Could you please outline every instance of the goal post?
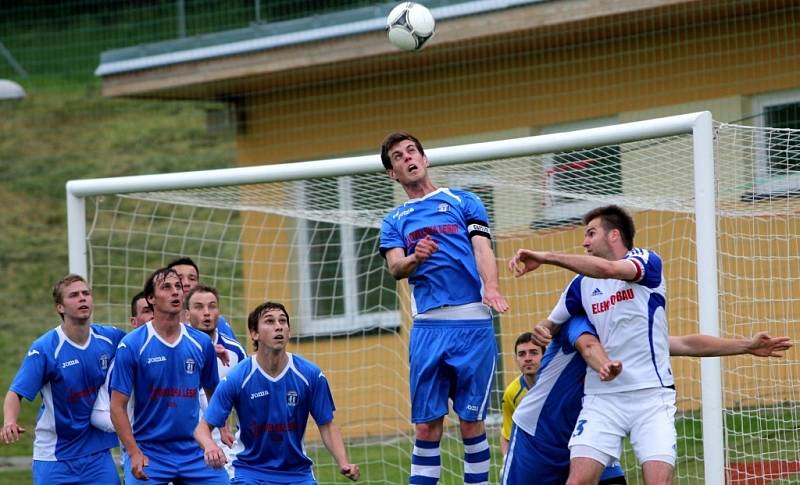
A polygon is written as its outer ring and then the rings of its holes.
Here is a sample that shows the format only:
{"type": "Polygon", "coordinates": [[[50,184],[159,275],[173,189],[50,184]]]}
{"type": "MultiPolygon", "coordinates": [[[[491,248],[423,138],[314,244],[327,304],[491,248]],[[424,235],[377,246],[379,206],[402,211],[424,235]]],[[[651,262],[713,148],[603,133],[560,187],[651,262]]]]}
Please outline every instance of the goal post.
{"type": "MultiPolygon", "coordinates": [[[[404,379],[404,355],[384,367],[361,360],[373,357],[368,345],[341,357],[335,346],[337,338],[379,339],[381,334],[403,335],[398,317],[407,322],[407,302],[386,295],[397,291],[382,280],[385,270],[370,255],[385,207],[401,200],[389,180],[377,181],[384,169],[377,154],[325,160],[191,172],[69,181],[67,187],[69,271],[103,279],[102,288],[108,296],[106,318],[117,318],[126,301],[112,301],[137,284],[137,278],[180,253],[201,254],[208,266],[225,259],[224,267],[210,272],[215,283],[225,285],[234,304],[222,306],[234,308],[240,318],[252,301],[271,291],[292,300],[299,317],[304,348],[321,354],[322,358],[350,362],[364,371],[341,371],[351,382],[353,395],[375,400],[370,375],[404,379]],[[181,243],[173,233],[140,233],[133,227],[149,219],[149,227],[169,227],[186,237],[181,243]],[[149,257],[145,242],[159,248],[159,256],[149,257]],[[212,247],[208,241],[231,243],[230,248],[212,247]],[[201,224],[198,235],[181,227],[201,224]],[[330,256],[328,248],[347,246],[330,256]],[[279,287],[269,286],[274,278],[281,278],[279,287]],[[274,253],[265,249],[267,243],[279,248],[274,253]],[[336,194],[322,201],[318,194],[336,194]],[[343,193],[352,204],[340,203],[343,193]],[[324,313],[338,318],[315,318],[324,313]],[[96,235],[107,240],[93,244],[96,235]]],[[[714,159],[714,126],[709,111],[577,131],[425,150],[436,179],[473,188],[483,197],[481,186],[504,188],[488,192],[499,228],[498,239],[510,242],[497,252],[500,266],[513,244],[529,243],[532,231],[569,240],[576,209],[592,203],[617,203],[644,211],[669,210],[672,203],[692,221],[695,253],[681,278],[694,281],[679,287],[693,288],[697,294],[686,296],[686,321],[695,320],[701,333],[720,336],[718,275],[717,192],[714,159]],[[587,174],[551,180],[542,187],[536,171],[546,164],[560,164],[558,154],[588,151],[616,162],[614,172],[598,172],[600,183],[614,184],[614,191],[584,192],[573,185],[587,174]],[[629,174],[645,181],[653,167],[642,168],[648,157],[657,152],[663,171],[670,171],[671,148],[659,146],[678,137],[691,166],[674,169],[690,186],[678,202],[654,191],[655,183],[631,186],[629,174]],[[544,215],[533,222],[526,212],[548,213],[536,207],[544,193],[567,213],[564,217],[544,215]],[[517,203],[517,198],[526,202],[519,210],[527,215],[509,215],[503,208],[517,203]]],[[[702,423],[702,466],[705,483],[724,485],[726,461],[722,370],[719,358],[707,358],[700,363],[702,423]]],[[[397,455],[407,454],[408,436],[401,434],[389,422],[407,423],[407,410],[391,408],[404,406],[402,391],[392,390],[392,405],[371,401],[376,408],[387,408],[377,423],[367,423],[363,409],[347,416],[365,444],[394,435],[400,438],[397,455]]],[[[531,284],[503,279],[516,307],[533,308],[520,320],[543,316],[547,309],[527,303],[531,284]]],[[[397,355],[406,342],[400,337],[383,351],[397,355]]],[[[649,232],[660,234],[658,215],[649,232]]],[[[565,163],[561,174],[580,164],[565,163]]],[[[561,278],[546,272],[548,284],[561,278]]],[[[504,342],[513,341],[511,332],[501,336],[504,342]]],[[[394,483],[384,472],[382,483],[394,483]]],[[[510,361],[508,349],[503,349],[504,359],[510,361]]],[[[503,375],[517,372],[509,367],[503,375]]]]}

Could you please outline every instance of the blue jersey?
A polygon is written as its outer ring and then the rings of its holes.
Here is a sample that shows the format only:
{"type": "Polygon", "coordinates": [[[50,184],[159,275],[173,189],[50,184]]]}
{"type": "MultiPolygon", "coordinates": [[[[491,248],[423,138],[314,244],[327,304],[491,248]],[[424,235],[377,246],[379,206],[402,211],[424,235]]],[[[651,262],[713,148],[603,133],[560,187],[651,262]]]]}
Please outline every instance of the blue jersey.
{"type": "Polygon", "coordinates": [[[490,237],[487,213],[480,199],[472,193],[455,189],[441,188],[421,198],[409,200],[399,207],[394,209],[384,218],[381,229],[380,250],[382,254],[392,248],[402,248],[406,255],[413,254],[417,242],[430,235],[438,245],[438,249],[408,277],[412,291],[412,315],[443,307],[460,305],[482,301],[482,285],[470,239],[476,235],[490,237]]]}
{"type": "Polygon", "coordinates": [[[310,458],[305,454],[303,440],[309,413],[318,425],[324,425],[332,421],[335,408],[327,380],[320,368],[311,362],[290,352],[287,366],[279,376],[272,378],[257,364],[256,357],[252,356],[241,363],[223,380],[212,398],[204,418],[211,426],[222,426],[232,409],[236,409],[241,427],[241,438],[244,448],[237,456],[233,464],[237,478],[249,480],[265,480],[271,483],[296,483],[313,479],[310,458]]]}
{"type": "Polygon", "coordinates": [[[223,315],[219,315],[217,322],[217,329],[218,333],[222,334],[232,339],[236,340],[236,336],[234,331],[223,315]]]}
{"type": "Polygon", "coordinates": [[[181,333],[175,343],[169,344],[163,341],[155,331],[151,321],[126,335],[119,345],[111,381],[111,389],[127,396],[133,402],[131,419],[134,437],[138,442],[186,442],[188,446],[197,446],[193,442],[193,432],[199,420],[199,388],[213,388],[219,383],[215,350],[210,338],[202,332],[185,325],[180,325],[181,333]]]}
{"type": "Polygon", "coordinates": [[[102,386],[119,342],[125,335],[123,331],[110,326],[91,324],[89,338],[84,345],[78,345],[67,338],[61,326],[49,331],[32,343],[23,362],[10,387],[10,391],[32,401],[41,390],[42,404],[36,423],[33,459],[43,461],[59,461],[79,458],[117,446],[115,434],[102,431],[90,425],[91,412],[98,392],[102,386]]]}
{"type": "Polygon", "coordinates": [[[569,467],[570,452],[567,446],[581,410],[587,364],[573,345],[584,332],[596,336],[596,330],[584,316],[573,317],[564,324],[546,349],[535,385],[530,389],[516,409],[513,415],[514,424],[534,438],[534,445],[541,454],[550,458],[553,465],[569,467]]]}

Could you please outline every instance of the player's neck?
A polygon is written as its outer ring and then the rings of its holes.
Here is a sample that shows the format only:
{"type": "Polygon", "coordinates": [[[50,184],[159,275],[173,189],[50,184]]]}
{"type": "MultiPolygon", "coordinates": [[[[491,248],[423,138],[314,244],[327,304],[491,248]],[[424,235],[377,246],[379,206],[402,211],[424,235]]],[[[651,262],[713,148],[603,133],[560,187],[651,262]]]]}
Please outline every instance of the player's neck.
{"type": "Polygon", "coordinates": [[[531,375],[523,374],[523,377],[525,381],[526,385],[526,387],[530,389],[533,385],[535,383],[536,377],[535,375],[529,376],[531,375]]]}
{"type": "Polygon", "coordinates": [[[65,317],[65,319],[61,326],[62,330],[69,340],[79,345],[85,344],[89,337],[90,333],[90,329],[89,320],[76,320],[65,317]]]}
{"type": "Polygon", "coordinates": [[[178,339],[181,334],[180,312],[173,314],[160,312],[156,309],[152,322],[153,329],[165,342],[172,343],[178,339]]]}
{"type": "Polygon", "coordinates": [[[407,185],[402,185],[409,199],[416,199],[421,198],[437,190],[437,188],[428,177],[424,178],[424,179],[410,183],[407,185]]]}
{"type": "Polygon", "coordinates": [[[259,365],[266,373],[272,377],[276,377],[282,373],[288,363],[289,358],[287,353],[284,349],[276,353],[260,347],[256,354],[256,359],[259,365]]]}

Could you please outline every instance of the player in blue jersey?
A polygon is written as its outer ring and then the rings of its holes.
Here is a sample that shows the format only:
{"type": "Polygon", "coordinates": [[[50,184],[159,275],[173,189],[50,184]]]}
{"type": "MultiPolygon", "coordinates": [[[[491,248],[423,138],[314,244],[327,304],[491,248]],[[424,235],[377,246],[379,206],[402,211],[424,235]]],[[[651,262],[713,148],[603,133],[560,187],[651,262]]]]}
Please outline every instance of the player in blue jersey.
{"type": "Polygon", "coordinates": [[[144,295],[144,291],[140,291],[131,299],[131,315],[129,321],[130,326],[135,329],[152,319],[153,315],[153,311],[144,295]]]}
{"type": "Polygon", "coordinates": [[[180,279],[174,269],[162,268],[153,273],[147,281],[144,293],[154,312],[153,319],[124,337],[118,347],[111,379],[111,419],[129,458],[125,464],[125,484],[180,482],[184,484],[228,484],[228,478],[223,470],[214,470],[204,463],[202,451],[197,447],[192,435],[199,418],[199,390],[203,387],[209,396],[218,383],[217,361],[213,344],[207,335],[180,322],[183,294],[180,279]],[[127,414],[129,401],[133,403],[131,417],[127,414]]]}
{"type": "Polygon", "coordinates": [[[23,429],[17,423],[22,398],[32,401],[41,391],[42,405],[36,424],[33,457],[33,480],[36,485],[84,484],[89,483],[106,485],[120,483],[109,449],[118,445],[114,434],[102,431],[89,425],[92,407],[124,332],[113,327],[90,323],[93,307],[92,292],[86,280],[79,275],[71,274],[58,281],[53,290],[55,307],[62,320],[61,325],[49,331],[33,342],[5,398],[4,405],[4,424],[0,435],[6,444],[17,440],[23,429]]]}
{"type": "MultiPolygon", "coordinates": [[[[190,326],[207,334],[217,349],[222,348],[225,355],[224,359],[217,354],[217,367],[220,380],[224,379],[235,365],[245,360],[246,356],[245,350],[238,341],[222,334],[217,329],[217,323],[220,312],[218,292],[213,288],[198,283],[187,295],[184,300],[184,306],[190,326]]],[[[233,478],[233,470],[231,464],[235,456],[242,448],[238,429],[235,436],[226,436],[224,440],[222,434],[228,433],[228,428],[224,426],[217,430],[213,430],[213,437],[216,442],[226,454],[227,462],[225,467],[229,477],[233,478]],[[223,446],[223,442],[228,443],[223,446]]],[[[201,418],[208,405],[208,401],[205,392],[201,389],[200,396],[200,404],[201,418]]]]}
{"type": "MultiPolygon", "coordinates": [[[[200,283],[200,274],[199,269],[195,262],[190,257],[181,257],[169,263],[167,267],[175,270],[181,279],[184,297],[196,286],[200,283]]],[[[223,334],[233,339],[236,339],[236,334],[223,315],[219,315],[217,325],[218,331],[223,334]]],[[[184,313],[182,321],[188,322],[188,319],[184,313]]],[[[223,349],[218,349],[221,355],[223,349]]],[[[223,360],[224,363],[224,356],[220,355],[223,360]]]]}
{"type": "MultiPolygon", "coordinates": [[[[609,360],[598,340],[594,328],[584,316],[576,316],[569,319],[553,337],[545,353],[535,386],[527,393],[513,415],[514,425],[509,453],[503,471],[503,485],[528,483],[529,476],[536,474],[538,485],[559,485],[565,483],[569,474],[569,440],[574,431],[582,405],[587,361],[600,371],[609,360]]],[[[773,338],[764,332],[759,332],[751,339],[723,339],[699,334],[669,338],[669,354],[679,356],[716,356],[746,354],[763,357],[778,357],[793,344],[788,337],[773,338]]],[[[624,475],[618,463],[604,469],[599,483],[605,485],[625,483],[624,475]]]]}
{"type": "Polygon", "coordinates": [[[248,327],[256,353],[233,369],[220,384],[195,432],[195,437],[203,448],[208,465],[221,467],[227,459],[211,435],[211,428],[223,426],[232,410],[236,409],[242,428],[241,439],[245,449],[238,453],[233,463],[235,475],[231,483],[239,485],[285,484],[313,485],[317,483],[312,471],[312,462],[305,452],[303,439],[309,415],[314,418],[322,439],[344,476],[356,481],[360,476],[359,466],[349,462],[339,429],[333,422],[334,405],[327,378],[315,364],[286,350],[290,336],[290,319],[285,307],[279,303],[266,302],[253,309],[248,318],[248,327]]]}
{"type": "Polygon", "coordinates": [[[382,224],[380,250],[392,275],[399,280],[407,277],[412,290],[411,308],[413,323],[409,344],[410,366],[411,417],[416,428],[409,484],[436,484],[441,472],[440,442],[443,431],[443,418],[448,412],[448,400],[452,399],[454,412],[459,416],[461,434],[465,446],[464,461],[464,484],[488,484],[490,453],[484,425],[497,355],[491,309],[504,313],[509,305],[500,292],[487,212],[477,195],[462,190],[436,187],[428,175],[428,161],[419,140],[407,133],[393,133],[383,141],[380,157],[388,175],[402,186],[409,200],[386,216],[382,224]]]}

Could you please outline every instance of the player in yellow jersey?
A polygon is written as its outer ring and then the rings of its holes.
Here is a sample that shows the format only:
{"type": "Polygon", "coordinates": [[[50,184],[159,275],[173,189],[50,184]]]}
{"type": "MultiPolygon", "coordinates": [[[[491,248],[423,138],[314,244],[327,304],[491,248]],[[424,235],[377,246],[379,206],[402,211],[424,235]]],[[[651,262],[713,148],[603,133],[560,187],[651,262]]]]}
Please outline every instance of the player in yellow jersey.
{"type": "Polygon", "coordinates": [[[503,456],[507,455],[512,427],[512,416],[517,406],[535,382],[536,377],[545,348],[534,343],[531,332],[525,332],[518,337],[515,343],[515,359],[521,374],[508,385],[503,394],[502,407],[503,422],[501,433],[501,449],[503,456]]]}

